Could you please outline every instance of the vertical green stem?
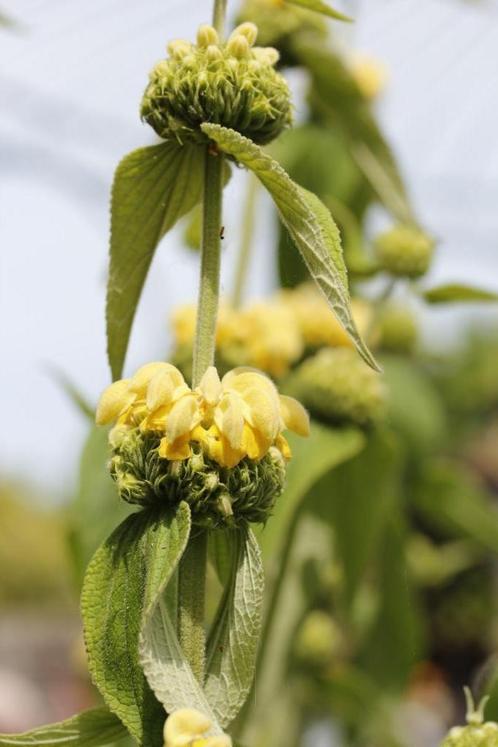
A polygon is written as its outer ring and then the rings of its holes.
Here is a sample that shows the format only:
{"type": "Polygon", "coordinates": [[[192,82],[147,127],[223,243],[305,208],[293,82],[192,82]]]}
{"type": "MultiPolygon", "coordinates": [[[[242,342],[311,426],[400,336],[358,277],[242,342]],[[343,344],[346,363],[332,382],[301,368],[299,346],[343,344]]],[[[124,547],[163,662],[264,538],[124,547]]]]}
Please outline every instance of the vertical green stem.
{"type": "Polygon", "coordinates": [[[241,243],[237,263],[233,293],[232,298],[232,304],[234,308],[238,308],[241,304],[243,296],[249,264],[254,228],[254,220],[258,183],[255,176],[251,173],[249,173],[246,199],[241,230],[241,243]]]}
{"type": "Polygon", "coordinates": [[[190,537],[187,548],[180,562],[178,584],[178,636],[182,650],[190,665],[198,681],[202,683],[204,679],[205,659],[205,628],[204,624],[205,610],[205,595],[207,552],[207,531],[194,529],[194,534],[190,537]]]}
{"type": "Polygon", "coordinates": [[[214,4],[213,15],[213,25],[221,38],[223,37],[225,20],[227,4],[227,0],[215,0],[214,4]]]}
{"type": "Polygon", "coordinates": [[[192,383],[194,387],[198,385],[206,369],[214,363],[216,326],[219,299],[221,236],[223,173],[223,158],[221,154],[213,155],[207,145],[205,157],[201,265],[196,334],[194,345],[192,383]]]}

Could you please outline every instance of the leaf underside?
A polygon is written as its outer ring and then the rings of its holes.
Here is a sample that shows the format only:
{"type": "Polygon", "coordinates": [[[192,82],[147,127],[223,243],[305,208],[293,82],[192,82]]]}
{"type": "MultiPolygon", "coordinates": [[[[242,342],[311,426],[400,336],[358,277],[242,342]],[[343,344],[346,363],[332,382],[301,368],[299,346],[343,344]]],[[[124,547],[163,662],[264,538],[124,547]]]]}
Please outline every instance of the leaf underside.
{"type": "Polygon", "coordinates": [[[36,728],[28,732],[17,734],[0,734],[0,747],[34,747],[38,745],[45,747],[97,747],[110,744],[128,736],[128,732],[117,716],[113,715],[107,708],[103,707],[85,711],[64,721],[36,728]]]}

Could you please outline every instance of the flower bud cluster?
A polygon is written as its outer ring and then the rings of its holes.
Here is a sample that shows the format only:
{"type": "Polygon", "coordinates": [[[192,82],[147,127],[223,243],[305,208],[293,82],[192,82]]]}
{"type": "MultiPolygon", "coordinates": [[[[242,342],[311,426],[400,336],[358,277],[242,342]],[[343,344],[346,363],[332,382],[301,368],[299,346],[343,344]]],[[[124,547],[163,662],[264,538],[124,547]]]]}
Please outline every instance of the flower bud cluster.
{"type": "Polygon", "coordinates": [[[345,348],[324,348],[298,366],[289,378],[287,388],[294,396],[298,396],[312,414],[323,421],[340,424],[347,422],[366,427],[382,419],[385,407],[385,391],[381,376],[366,365],[353,350],[345,348]]]}
{"type": "Polygon", "coordinates": [[[208,142],[200,127],[203,122],[215,123],[235,130],[259,144],[269,143],[291,124],[292,112],[289,89],[285,80],[274,68],[279,56],[277,51],[270,47],[256,47],[257,27],[249,21],[237,27],[225,43],[221,42],[215,29],[207,25],[200,27],[195,45],[183,40],[172,41],[168,46],[169,58],[158,63],[153,69],[141,104],[141,117],[164,139],[175,139],[181,142],[208,142]]]}
{"type": "Polygon", "coordinates": [[[434,240],[421,230],[412,226],[399,225],[379,235],[375,242],[376,253],[379,261],[384,270],[394,276],[403,277],[414,279],[423,275],[428,271],[433,256],[435,245],[434,240]]]}
{"type": "Polygon", "coordinates": [[[208,369],[197,388],[193,390],[187,385],[180,371],[170,364],[161,362],[144,365],[132,378],[114,382],[102,395],[97,410],[97,424],[116,423],[109,436],[111,450],[110,471],[123,499],[133,504],[148,505],[159,502],[175,505],[184,499],[189,503],[196,523],[211,526],[222,524],[233,525],[240,521],[265,522],[282,490],[285,476],[285,462],[292,454],[282,431],[288,428],[303,436],[309,434],[309,416],[294,398],[279,395],[275,386],[265,375],[250,369],[236,369],[227,373],[221,382],[214,366],[208,369]]]}

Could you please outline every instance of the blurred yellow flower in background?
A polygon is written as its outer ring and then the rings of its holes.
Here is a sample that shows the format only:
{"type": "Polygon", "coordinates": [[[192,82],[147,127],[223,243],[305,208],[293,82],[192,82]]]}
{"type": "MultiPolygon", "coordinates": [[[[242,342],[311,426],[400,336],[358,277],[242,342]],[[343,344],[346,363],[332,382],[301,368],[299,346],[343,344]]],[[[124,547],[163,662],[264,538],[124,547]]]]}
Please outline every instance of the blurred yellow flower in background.
{"type": "Polygon", "coordinates": [[[356,53],[351,57],[351,71],[354,79],[358,87],[365,98],[369,100],[373,100],[379,96],[386,88],[389,78],[387,66],[377,59],[364,54],[356,53]]]}

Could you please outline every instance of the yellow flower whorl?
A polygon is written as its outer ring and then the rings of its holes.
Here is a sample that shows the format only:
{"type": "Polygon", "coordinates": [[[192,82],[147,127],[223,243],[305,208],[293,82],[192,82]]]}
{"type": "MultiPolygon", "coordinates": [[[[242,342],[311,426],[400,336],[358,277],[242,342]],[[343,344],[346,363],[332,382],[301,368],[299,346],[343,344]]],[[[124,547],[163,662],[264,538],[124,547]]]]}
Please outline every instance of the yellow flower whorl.
{"type": "Polygon", "coordinates": [[[212,729],[212,723],[210,719],[198,710],[189,708],[183,708],[173,712],[166,720],[164,730],[164,747],[232,747],[232,742],[231,738],[225,734],[213,736],[204,736],[212,729]]]}
{"type": "Polygon", "coordinates": [[[199,127],[203,122],[215,123],[235,130],[259,144],[269,143],[291,124],[292,114],[289,89],[285,80],[274,68],[279,53],[271,47],[254,47],[258,30],[253,23],[243,23],[233,31],[226,43],[221,43],[214,28],[206,25],[199,28],[196,46],[182,40],[171,42],[168,46],[169,57],[154,66],[141,105],[141,116],[161,138],[200,143],[205,143],[209,140],[199,127]]]}

